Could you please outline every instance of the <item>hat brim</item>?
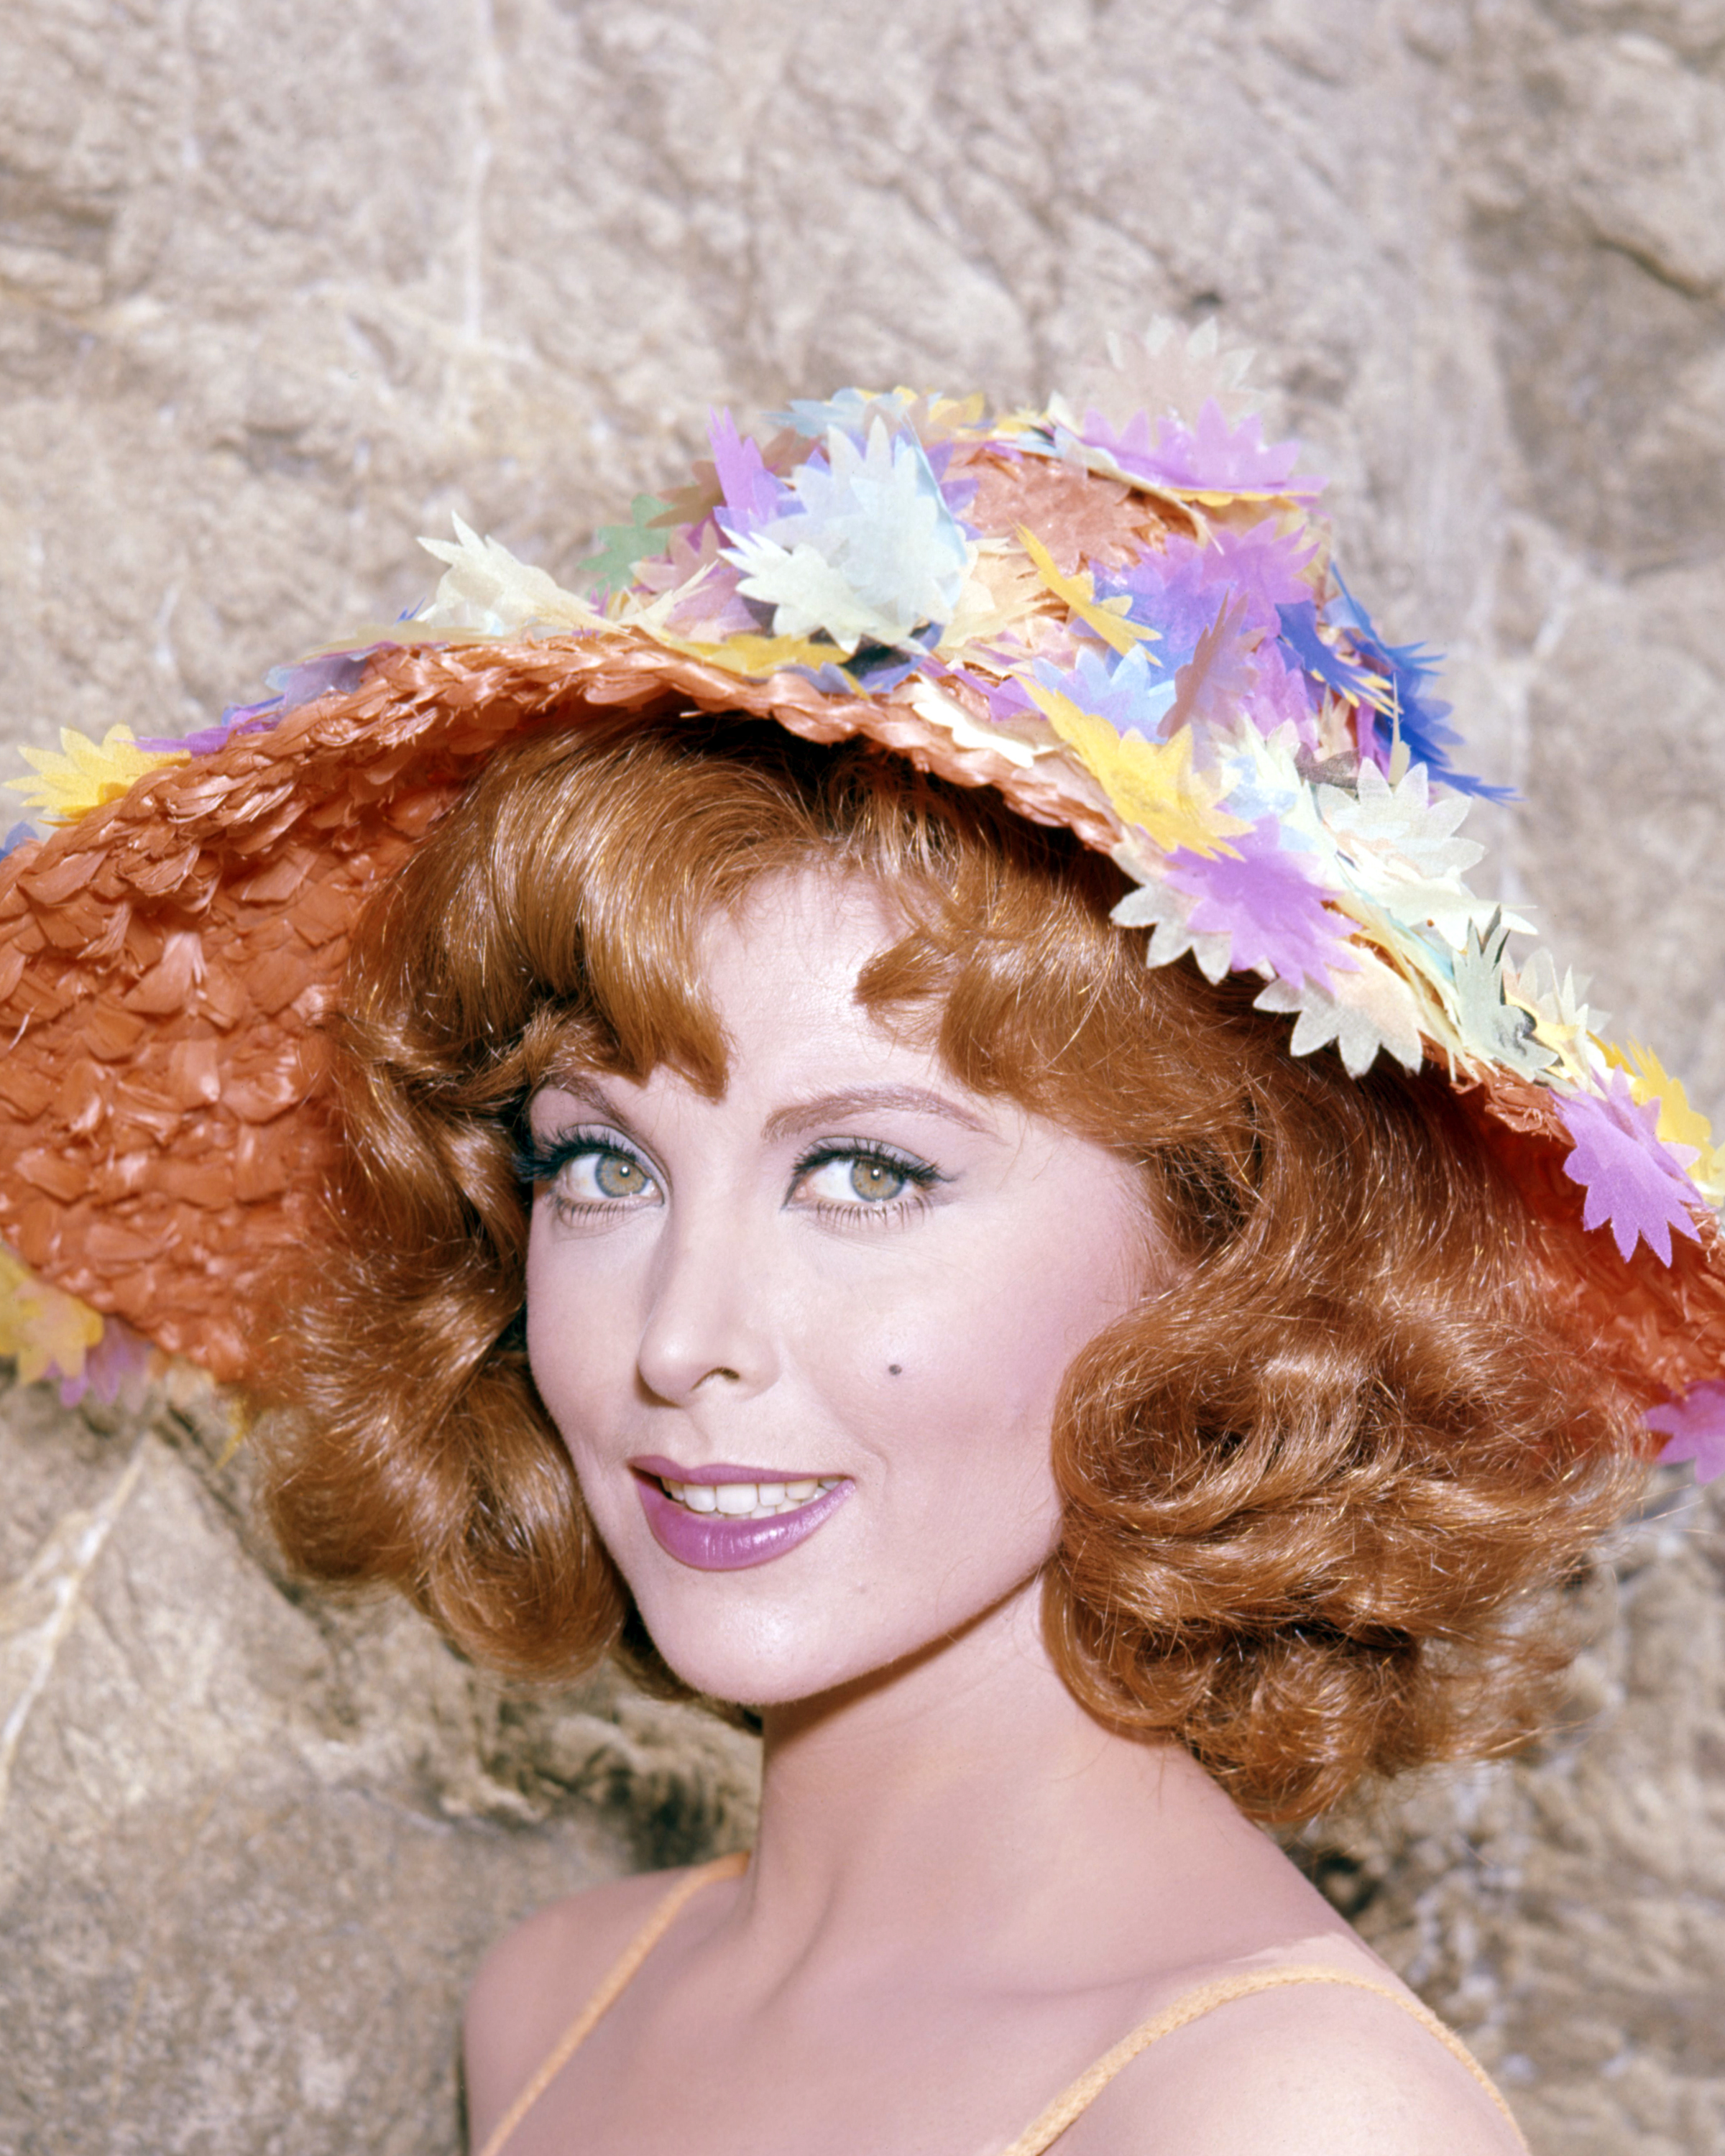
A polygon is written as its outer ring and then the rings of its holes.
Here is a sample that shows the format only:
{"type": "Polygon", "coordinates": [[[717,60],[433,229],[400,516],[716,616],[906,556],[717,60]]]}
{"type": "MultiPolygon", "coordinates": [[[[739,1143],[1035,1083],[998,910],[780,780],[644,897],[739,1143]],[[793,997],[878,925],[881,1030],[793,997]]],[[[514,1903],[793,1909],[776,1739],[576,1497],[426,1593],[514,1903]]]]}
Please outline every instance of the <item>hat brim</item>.
{"type": "Polygon", "coordinates": [[[51,1282],[226,1380],[245,1377],[271,1322],[266,1287],[280,1250],[311,1234],[334,1155],[319,1025],[340,980],[353,923],[428,828],[503,741],[600,709],[677,707],[766,715],[817,742],[864,732],[959,784],[999,784],[1021,812],[1106,847],[1120,833],[1102,796],[1064,766],[1024,772],[993,751],[948,746],[907,707],[883,698],[839,698],[789,673],[752,679],[619,625],[599,635],[404,644],[374,651],[357,687],[310,701],[263,732],[235,732],[218,748],[148,773],[122,795],[0,861],[0,1240],[51,1282]]]}
{"type": "MultiPolygon", "coordinates": [[[[320,1025],[336,993],[358,916],[478,769],[506,740],[598,710],[679,708],[769,716],[800,737],[829,742],[860,732],[959,785],[994,785],[1019,812],[1110,851],[1123,832],[1103,793],[1065,758],[1024,765],[986,747],[964,746],[896,696],[837,696],[795,673],[751,676],[618,624],[596,634],[382,645],[355,688],[318,696],[260,731],[150,773],[116,799],[0,863],[0,1238],[44,1277],[226,1381],[246,1378],[275,1322],[268,1297],[281,1252],[312,1237],[336,1154],[320,1025]]],[[[1561,1168],[1570,1141],[1548,1091],[1496,1071],[1462,1081],[1463,1098],[1532,1206],[1553,1291],[1646,1398],[1680,1393],[1725,1364],[1725,1241],[1710,1215],[1666,1265],[1642,1245],[1625,1265],[1604,1232],[1582,1228],[1582,1193],[1561,1168]]]]}

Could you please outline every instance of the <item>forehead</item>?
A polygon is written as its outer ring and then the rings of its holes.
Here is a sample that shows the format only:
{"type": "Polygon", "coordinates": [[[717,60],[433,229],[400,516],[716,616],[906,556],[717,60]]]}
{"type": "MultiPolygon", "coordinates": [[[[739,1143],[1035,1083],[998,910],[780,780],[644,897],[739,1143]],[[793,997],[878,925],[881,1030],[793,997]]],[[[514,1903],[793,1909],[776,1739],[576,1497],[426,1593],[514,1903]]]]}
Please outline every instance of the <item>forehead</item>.
{"type": "Polygon", "coordinates": [[[933,1117],[947,1127],[999,1138],[1022,1130],[1024,1113],[1009,1101],[985,1101],[968,1091],[942,1062],[937,1052],[889,1013],[878,1014],[858,994],[860,977],[902,929],[866,877],[795,872],[757,888],[747,906],[708,918],[691,953],[696,975],[684,984],[723,1036],[724,1061],[720,1082],[711,1084],[664,1060],[640,1076],[598,1075],[578,1057],[547,1073],[550,1090],[588,1098],[601,1109],[644,1115],[660,1137],[680,1130],[752,1132],[775,1142],[805,1136],[814,1124],[881,1116],[933,1117]]]}
{"type": "Polygon", "coordinates": [[[813,1070],[830,1075],[838,1066],[850,1067],[859,1078],[935,1067],[932,1055],[865,1006],[857,990],[864,971],[901,933],[875,885],[860,875],[809,870],[771,876],[755,885],[736,910],[711,914],[704,923],[693,953],[699,976],[693,986],[721,1027],[726,1045],[728,1088],[790,1083],[813,1070]]]}
{"type": "Polygon", "coordinates": [[[754,983],[772,981],[783,990],[805,975],[826,992],[845,982],[845,1000],[850,1001],[863,968],[902,933],[903,922],[895,921],[876,882],[861,873],[834,868],[811,867],[768,874],[752,883],[734,906],[709,910],[696,932],[692,955],[698,978],[695,985],[713,996],[749,997],[754,983]]]}

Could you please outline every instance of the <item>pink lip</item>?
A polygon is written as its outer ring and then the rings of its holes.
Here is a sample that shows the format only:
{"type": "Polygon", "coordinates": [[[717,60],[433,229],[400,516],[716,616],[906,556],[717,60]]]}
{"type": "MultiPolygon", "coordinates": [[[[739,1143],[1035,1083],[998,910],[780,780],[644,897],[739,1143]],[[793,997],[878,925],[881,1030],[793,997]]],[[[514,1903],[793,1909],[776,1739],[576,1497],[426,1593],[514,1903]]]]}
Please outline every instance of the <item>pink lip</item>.
{"type": "Polygon", "coordinates": [[[782,1556],[812,1535],[850,1496],[855,1485],[846,1479],[792,1512],[760,1520],[694,1513],[667,1496],[655,1477],[662,1473],[682,1483],[783,1481],[788,1479],[783,1471],[726,1466],[682,1469],[670,1462],[630,1461],[649,1528],[661,1548],[678,1561],[695,1568],[716,1571],[750,1568],[782,1556]]]}

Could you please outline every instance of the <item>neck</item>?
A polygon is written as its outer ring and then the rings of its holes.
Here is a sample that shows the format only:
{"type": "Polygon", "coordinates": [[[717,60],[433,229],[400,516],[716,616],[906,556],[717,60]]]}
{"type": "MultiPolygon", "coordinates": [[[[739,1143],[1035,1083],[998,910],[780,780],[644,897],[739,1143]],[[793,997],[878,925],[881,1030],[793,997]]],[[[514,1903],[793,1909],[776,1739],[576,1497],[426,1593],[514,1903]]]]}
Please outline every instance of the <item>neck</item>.
{"type": "Polygon", "coordinates": [[[994,1935],[986,1950],[999,1955],[1002,1930],[1026,1934],[1091,1903],[1103,1917],[1127,1883],[1158,1897],[1233,1835],[1259,1839],[1178,1746],[1125,1738],[1106,1730],[1079,1707],[1057,1672],[1041,1635],[1040,1581],[1031,1581],[952,1637],[851,1687],[766,1712],[762,1808],[752,1890],[761,1912],[800,1910],[801,1921],[880,1933],[901,1953],[920,1934],[949,1932],[956,1919],[994,1935]]]}

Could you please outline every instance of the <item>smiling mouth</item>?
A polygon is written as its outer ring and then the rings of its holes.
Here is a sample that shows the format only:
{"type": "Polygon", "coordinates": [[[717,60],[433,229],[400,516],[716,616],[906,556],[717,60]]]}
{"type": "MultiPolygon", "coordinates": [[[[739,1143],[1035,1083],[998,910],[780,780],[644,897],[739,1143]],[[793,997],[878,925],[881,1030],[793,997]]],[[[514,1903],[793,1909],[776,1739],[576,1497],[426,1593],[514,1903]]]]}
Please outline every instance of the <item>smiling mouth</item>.
{"type": "Polygon", "coordinates": [[[742,1520],[763,1520],[796,1512],[837,1486],[843,1477],[808,1478],[775,1482],[684,1483],[661,1475],[651,1477],[668,1498],[691,1513],[742,1520]]]}
{"type": "Polygon", "coordinates": [[[691,1468],[662,1456],[646,1455],[629,1462],[649,1531],[660,1547],[680,1563],[703,1572],[732,1572],[760,1566],[798,1549],[845,1504],[856,1488],[850,1476],[779,1476],[741,1462],[717,1462],[691,1468]]]}

